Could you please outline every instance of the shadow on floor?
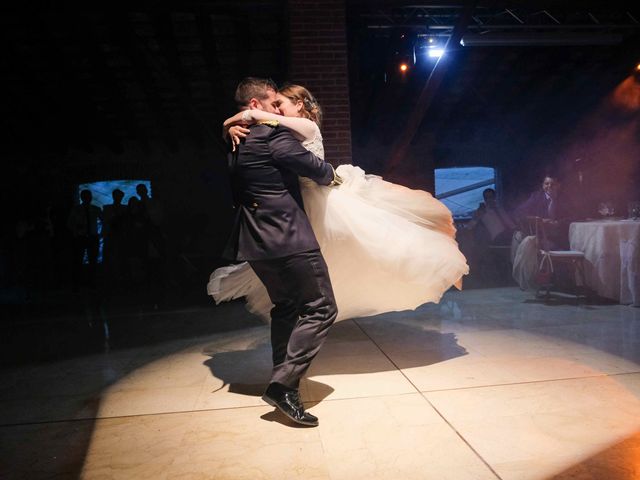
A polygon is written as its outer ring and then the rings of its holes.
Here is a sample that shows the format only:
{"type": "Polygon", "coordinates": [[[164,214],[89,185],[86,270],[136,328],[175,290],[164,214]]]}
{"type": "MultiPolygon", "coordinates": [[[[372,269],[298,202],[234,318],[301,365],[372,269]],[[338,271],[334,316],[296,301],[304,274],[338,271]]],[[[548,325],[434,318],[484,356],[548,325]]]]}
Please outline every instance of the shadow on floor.
{"type": "MultiPolygon", "coordinates": [[[[366,319],[367,329],[371,331],[371,336],[367,339],[360,336],[358,342],[371,341],[379,348],[382,354],[386,356],[378,343],[384,340],[399,345],[410,345],[412,356],[404,359],[402,368],[410,368],[430,365],[466,355],[467,351],[457,343],[456,335],[452,333],[442,333],[438,331],[424,328],[418,324],[404,323],[401,315],[395,319],[388,319],[389,313],[385,319],[366,319]],[[388,331],[392,331],[392,339],[385,338],[388,331]]],[[[229,392],[253,396],[261,396],[271,376],[271,349],[268,340],[251,345],[246,349],[208,353],[212,357],[205,361],[213,376],[223,381],[225,385],[229,385],[229,392]]],[[[375,366],[381,363],[354,361],[335,362],[325,361],[314,363],[314,375],[344,375],[373,373],[397,369],[391,358],[391,366],[383,370],[375,366]]],[[[346,322],[336,324],[332,333],[333,342],[346,344],[355,340],[347,335],[341,337],[341,328],[347,333],[346,322]]],[[[327,396],[331,391],[328,386],[327,396]]]]}

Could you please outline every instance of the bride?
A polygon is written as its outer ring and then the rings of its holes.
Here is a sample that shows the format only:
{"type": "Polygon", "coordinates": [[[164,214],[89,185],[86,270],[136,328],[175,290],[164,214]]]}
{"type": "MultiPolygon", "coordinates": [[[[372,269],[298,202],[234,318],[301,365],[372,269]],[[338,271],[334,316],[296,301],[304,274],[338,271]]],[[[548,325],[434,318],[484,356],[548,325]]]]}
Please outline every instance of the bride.
{"type": "MultiPolygon", "coordinates": [[[[341,165],[335,170],[344,182],[337,187],[320,186],[308,179],[300,178],[301,190],[305,209],[327,264],[339,312],[337,320],[373,315],[386,312],[413,309],[427,302],[437,302],[452,284],[461,289],[462,277],[469,272],[466,260],[458,248],[451,214],[448,208],[427,192],[408,188],[388,182],[353,165],[341,165]]],[[[322,116],[320,107],[306,87],[287,84],[277,95],[281,115],[258,110],[246,110],[226,120],[223,126],[236,146],[250,131],[242,126],[258,122],[275,121],[292,131],[305,148],[321,158],[325,158],[320,128],[322,116]]],[[[265,288],[248,264],[248,262],[216,269],[211,275],[207,290],[217,303],[245,296],[249,311],[269,320],[272,304],[265,288]]]]}

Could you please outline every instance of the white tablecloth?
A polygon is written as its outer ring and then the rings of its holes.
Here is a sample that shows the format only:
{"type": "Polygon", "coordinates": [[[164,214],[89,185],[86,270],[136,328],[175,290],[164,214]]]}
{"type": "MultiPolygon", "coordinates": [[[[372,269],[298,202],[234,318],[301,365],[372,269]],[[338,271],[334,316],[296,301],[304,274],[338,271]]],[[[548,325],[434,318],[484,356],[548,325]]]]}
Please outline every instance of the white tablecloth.
{"type": "Polygon", "coordinates": [[[602,221],[575,222],[570,225],[569,236],[571,249],[584,252],[586,284],[603,297],[616,300],[623,304],[631,304],[635,306],[640,306],[640,221],[626,220],[600,220],[602,221]]]}

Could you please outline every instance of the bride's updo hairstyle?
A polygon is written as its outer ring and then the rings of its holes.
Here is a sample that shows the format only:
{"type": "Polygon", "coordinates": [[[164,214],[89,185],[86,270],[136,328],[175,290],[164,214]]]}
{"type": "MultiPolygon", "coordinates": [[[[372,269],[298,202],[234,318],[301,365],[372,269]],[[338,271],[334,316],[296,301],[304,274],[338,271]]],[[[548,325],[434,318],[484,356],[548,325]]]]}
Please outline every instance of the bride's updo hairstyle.
{"type": "Polygon", "coordinates": [[[291,84],[285,84],[278,92],[289,99],[296,105],[298,101],[302,102],[303,107],[300,112],[302,116],[315,122],[320,128],[322,119],[322,109],[315,98],[306,88],[299,85],[291,84]]]}

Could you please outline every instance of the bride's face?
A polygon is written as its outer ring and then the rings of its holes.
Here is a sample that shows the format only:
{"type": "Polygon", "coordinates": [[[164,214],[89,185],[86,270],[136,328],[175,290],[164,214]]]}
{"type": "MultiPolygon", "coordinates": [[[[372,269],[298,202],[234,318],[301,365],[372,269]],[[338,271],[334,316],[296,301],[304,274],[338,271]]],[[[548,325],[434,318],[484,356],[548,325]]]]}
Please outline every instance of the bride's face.
{"type": "Polygon", "coordinates": [[[301,100],[296,103],[292,102],[289,98],[279,93],[277,96],[278,106],[282,115],[290,117],[301,117],[300,112],[302,108],[302,104],[301,100]]]}

